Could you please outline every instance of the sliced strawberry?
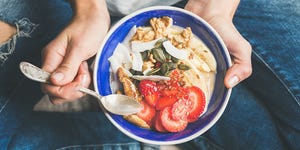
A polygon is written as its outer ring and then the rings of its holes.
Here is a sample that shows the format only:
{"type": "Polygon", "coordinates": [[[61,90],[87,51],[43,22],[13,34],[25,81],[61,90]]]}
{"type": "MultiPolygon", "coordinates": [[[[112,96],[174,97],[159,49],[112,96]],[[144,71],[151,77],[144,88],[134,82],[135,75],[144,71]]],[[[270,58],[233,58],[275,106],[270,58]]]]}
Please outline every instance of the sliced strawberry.
{"type": "Polygon", "coordinates": [[[147,80],[142,80],[141,82],[140,80],[139,87],[139,92],[140,90],[141,94],[146,95],[154,93],[156,93],[158,90],[157,84],[153,81],[147,80]]]}
{"type": "Polygon", "coordinates": [[[180,99],[173,105],[171,110],[172,112],[172,118],[175,120],[186,120],[187,122],[187,117],[189,114],[189,112],[192,107],[190,103],[188,103],[188,100],[183,98],[180,99]]]}
{"type": "Polygon", "coordinates": [[[143,101],[139,102],[143,105],[143,109],[139,112],[137,114],[138,118],[139,117],[143,120],[149,125],[151,125],[151,121],[154,116],[155,116],[156,112],[156,109],[155,111],[154,107],[151,106],[147,103],[143,101]]]}
{"type": "Polygon", "coordinates": [[[159,97],[158,87],[156,83],[153,81],[147,80],[143,80],[141,81],[140,81],[139,85],[139,89],[140,93],[144,96],[144,98],[151,106],[155,106],[157,101],[159,97]]]}
{"type": "Polygon", "coordinates": [[[154,107],[155,107],[156,104],[159,98],[159,94],[157,93],[152,93],[154,94],[149,94],[144,96],[144,98],[148,103],[149,104],[154,107]]]}
{"type": "Polygon", "coordinates": [[[201,89],[195,86],[193,86],[188,88],[188,100],[192,107],[190,109],[187,116],[188,122],[192,122],[196,121],[203,112],[204,112],[206,103],[205,96],[205,95],[201,89]]]}
{"type": "Polygon", "coordinates": [[[173,88],[171,89],[165,89],[161,91],[161,94],[164,96],[176,96],[178,92],[178,89],[173,88]]]}
{"type": "Polygon", "coordinates": [[[167,130],[163,127],[161,119],[158,114],[159,114],[158,112],[154,118],[153,117],[153,122],[152,126],[156,131],[163,132],[167,132],[167,130]]]}
{"type": "Polygon", "coordinates": [[[156,105],[156,110],[161,110],[166,107],[171,106],[177,101],[177,97],[176,99],[174,96],[162,96],[164,97],[160,97],[157,102],[156,105]]]}
{"type": "Polygon", "coordinates": [[[161,112],[160,110],[159,116],[161,120],[163,126],[167,131],[172,132],[177,132],[181,131],[185,129],[188,123],[186,120],[174,120],[172,117],[171,111],[171,107],[168,107],[164,108],[161,112]]]}

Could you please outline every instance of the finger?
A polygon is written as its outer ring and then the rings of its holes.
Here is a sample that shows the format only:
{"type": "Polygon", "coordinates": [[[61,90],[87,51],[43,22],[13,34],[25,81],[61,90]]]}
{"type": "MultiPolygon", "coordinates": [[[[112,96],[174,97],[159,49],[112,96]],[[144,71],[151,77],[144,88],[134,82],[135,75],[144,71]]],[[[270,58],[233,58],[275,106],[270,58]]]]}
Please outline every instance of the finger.
{"type": "Polygon", "coordinates": [[[237,38],[239,40],[232,41],[229,43],[228,44],[228,48],[231,54],[232,58],[233,66],[232,65],[226,73],[226,75],[224,81],[225,86],[228,88],[232,88],[237,85],[237,84],[250,76],[252,72],[251,57],[251,50],[252,50],[251,46],[245,39],[240,36],[241,37],[237,38]]]}
{"type": "Polygon", "coordinates": [[[51,73],[52,73],[50,79],[51,82],[56,85],[64,85],[73,81],[77,73],[80,64],[85,56],[82,55],[83,47],[87,47],[87,45],[84,45],[80,44],[80,40],[76,42],[69,39],[68,38],[68,31],[64,31],[52,41],[44,48],[42,56],[43,56],[43,61],[42,68],[47,71],[51,73]]]}
{"type": "Polygon", "coordinates": [[[45,92],[45,93],[54,97],[67,100],[70,101],[77,99],[83,96],[84,94],[80,92],[79,93],[80,84],[77,82],[73,82],[63,86],[57,86],[48,84],[44,84],[42,87],[42,90],[47,92],[45,92]]]}
{"type": "Polygon", "coordinates": [[[79,83],[82,87],[89,87],[89,86],[91,82],[91,75],[89,69],[88,64],[85,60],[84,62],[82,62],[79,68],[77,77],[76,77],[75,81],[79,83]]]}
{"type": "Polygon", "coordinates": [[[87,62],[83,62],[80,66],[78,74],[73,82],[63,86],[58,86],[46,84],[42,86],[43,91],[46,91],[47,94],[53,96],[51,97],[55,97],[53,101],[59,101],[59,103],[65,102],[68,102],[76,100],[85,95],[85,94],[79,91],[79,88],[82,87],[87,87],[90,85],[91,79],[89,71],[87,62]]]}
{"type": "Polygon", "coordinates": [[[62,62],[53,73],[52,73],[50,78],[51,82],[52,82],[57,85],[64,85],[72,81],[73,81],[76,76],[80,65],[82,61],[82,58],[80,53],[80,49],[79,47],[75,47],[71,45],[68,49],[66,54],[65,57],[62,62]]]}
{"type": "Polygon", "coordinates": [[[247,78],[251,75],[252,69],[251,64],[233,64],[233,66],[227,71],[225,76],[224,83],[227,88],[232,88],[238,84],[240,82],[247,78]]]}
{"type": "Polygon", "coordinates": [[[65,103],[65,101],[66,100],[62,99],[52,96],[48,95],[48,98],[51,103],[55,105],[57,105],[65,103]]]}
{"type": "Polygon", "coordinates": [[[225,43],[228,49],[231,56],[233,65],[227,71],[225,76],[224,83],[227,88],[232,88],[245,79],[250,76],[252,72],[251,59],[251,54],[252,50],[251,46],[247,40],[245,40],[232,23],[233,22],[228,22],[224,21],[221,27],[217,26],[218,31],[225,43]]]}
{"type": "Polygon", "coordinates": [[[67,39],[65,39],[63,35],[59,35],[53,40],[43,49],[42,54],[42,69],[48,72],[52,73],[61,63],[65,55],[65,51],[67,47],[67,39]]]}

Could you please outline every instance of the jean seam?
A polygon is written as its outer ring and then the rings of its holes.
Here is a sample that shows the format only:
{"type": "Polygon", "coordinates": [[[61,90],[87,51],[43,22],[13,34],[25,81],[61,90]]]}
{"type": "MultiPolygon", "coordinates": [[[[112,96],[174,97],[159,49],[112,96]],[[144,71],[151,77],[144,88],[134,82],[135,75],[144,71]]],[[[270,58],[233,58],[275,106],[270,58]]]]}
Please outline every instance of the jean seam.
{"type": "Polygon", "coordinates": [[[4,104],[3,105],[2,107],[1,105],[0,113],[0,115],[10,100],[9,98],[8,100],[6,100],[4,104]]]}
{"type": "Polygon", "coordinates": [[[293,91],[293,90],[289,88],[289,87],[276,73],[266,61],[262,59],[263,58],[254,51],[252,52],[257,56],[259,60],[263,62],[266,67],[271,71],[274,76],[275,74],[275,76],[280,82],[288,92],[293,98],[297,103],[300,108],[300,103],[298,98],[294,95],[292,91],[293,91]]]}

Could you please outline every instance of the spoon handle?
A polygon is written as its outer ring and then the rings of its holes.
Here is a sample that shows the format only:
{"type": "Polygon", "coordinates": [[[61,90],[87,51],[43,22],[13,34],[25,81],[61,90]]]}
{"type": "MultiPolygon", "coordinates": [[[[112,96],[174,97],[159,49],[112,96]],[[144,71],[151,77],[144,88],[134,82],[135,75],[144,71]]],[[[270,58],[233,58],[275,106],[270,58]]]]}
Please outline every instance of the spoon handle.
{"type": "MultiPolygon", "coordinates": [[[[101,102],[101,107],[103,106],[105,109],[112,113],[120,115],[127,115],[136,113],[142,110],[143,106],[135,100],[132,98],[124,95],[112,94],[103,97],[94,91],[91,90],[80,86],[79,91],[80,91],[95,97],[101,102]]],[[[27,62],[21,62],[20,65],[20,69],[23,74],[30,79],[39,82],[51,84],[49,81],[51,74],[46,71],[42,70],[42,69],[27,62]]]]}
{"type": "Polygon", "coordinates": [[[95,97],[99,99],[100,101],[102,98],[102,96],[98,94],[94,91],[87,88],[81,87],[80,87],[79,91],[80,91],[87,94],[95,97]]]}
{"type": "MultiPolygon", "coordinates": [[[[30,63],[26,62],[21,62],[20,65],[20,69],[23,74],[28,78],[35,81],[43,83],[50,83],[49,80],[51,74],[48,72],[30,63]]],[[[95,92],[89,89],[82,87],[80,87],[79,91],[90,95],[100,99],[103,97],[101,96],[95,92]]]]}

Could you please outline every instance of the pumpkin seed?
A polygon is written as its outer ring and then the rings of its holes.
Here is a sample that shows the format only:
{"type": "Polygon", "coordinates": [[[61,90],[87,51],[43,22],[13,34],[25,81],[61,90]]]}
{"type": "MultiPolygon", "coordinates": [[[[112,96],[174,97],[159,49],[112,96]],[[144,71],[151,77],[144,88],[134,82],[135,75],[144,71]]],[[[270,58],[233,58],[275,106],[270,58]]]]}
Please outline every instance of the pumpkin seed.
{"type": "Polygon", "coordinates": [[[171,57],[172,62],[177,63],[178,63],[179,59],[176,58],[172,56],[171,57]]]}
{"type": "Polygon", "coordinates": [[[155,68],[153,69],[146,74],[147,75],[153,75],[157,73],[157,72],[161,70],[161,68],[155,68]]]}
{"type": "Polygon", "coordinates": [[[163,49],[164,54],[167,60],[167,61],[171,61],[172,57],[172,56],[163,49]]]}
{"type": "Polygon", "coordinates": [[[170,76],[168,75],[172,72],[170,71],[167,72],[163,75],[166,76],[170,76]]]}
{"type": "Polygon", "coordinates": [[[163,48],[163,47],[162,43],[168,39],[161,39],[157,41],[154,46],[156,48],[163,48]]]}
{"type": "Polygon", "coordinates": [[[187,65],[185,64],[179,64],[178,67],[180,70],[189,70],[191,68],[187,65]]]}
{"type": "Polygon", "coordinates": [[[142,59],[145,61],[146,59],[147,61],[150,55],[150,50],[145,50],[147,51],[141,52],[142,59]]]}
{"type": "Polygon", "coordinates": [[[169,71],[169,69],[170,69],[168,64],[167,63],[163,63],[160,68],[161,68],[160,72],[162,73],[160,74],[164,74],[163,75],[169,71]]]}
{"type": "Polygon", "coordinates": [[[162,63],[164,63],[166,60],[166,58],[164,54],[162,49],[160,48],[154,48],[153,47],[152,52],[154,59],[162,63]]]}
{"type": "Polygon", "coordinates": [[[167,64],[169,68],[169,70],[173,70],[176,69],[177,65],[176,63],[171,62],[167,62],[164,64],[167,64]]]}
{"type": "Polygon", "coordinates": [[[140,71],[138,71],[131,69],[130,68],[129,72],[134,75],[141,75],[144,74],[140,71]]]}

